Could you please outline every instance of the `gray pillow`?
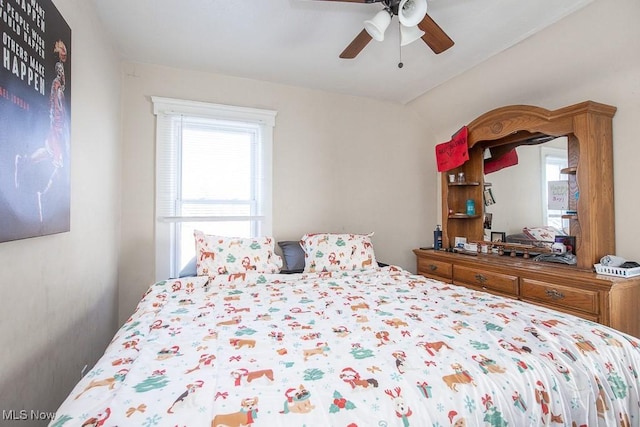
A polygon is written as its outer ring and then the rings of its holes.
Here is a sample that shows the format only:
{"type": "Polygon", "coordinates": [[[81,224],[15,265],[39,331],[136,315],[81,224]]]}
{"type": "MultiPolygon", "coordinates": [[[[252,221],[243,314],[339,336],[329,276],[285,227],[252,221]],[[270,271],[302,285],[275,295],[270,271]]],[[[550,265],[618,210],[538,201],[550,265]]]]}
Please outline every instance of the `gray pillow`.
{"type": "Polygon", "coordinates": [[[305,266],[305,253],[303,249],[300,245],[300,241],[281,241],[277,243],[281,249],[283,253],[283,257],[285,261],[286,269],[289,270],[303,270],[305,266]]]}
{"type": "Polygon", "coordinates": [[[180,272],[178,276],[179,278],[193,276],[197,276],[196,260],[195,256],[186,264],[180,272]]]}

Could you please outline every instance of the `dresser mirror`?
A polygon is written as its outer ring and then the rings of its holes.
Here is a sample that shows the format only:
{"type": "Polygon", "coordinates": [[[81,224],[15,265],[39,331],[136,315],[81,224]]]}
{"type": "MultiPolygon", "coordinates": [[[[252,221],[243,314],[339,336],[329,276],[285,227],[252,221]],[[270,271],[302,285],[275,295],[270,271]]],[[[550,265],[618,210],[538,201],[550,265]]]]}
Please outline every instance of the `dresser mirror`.
{"type": "MultiPolygon", "coordinates": [[[[442,173],[442,208],[443,248],[451,248],[457,237],[463,237],[472,242],[484,240],[484,212],[494,213],[491,231],[510,232],[521,230],[523,226],[538,226],[544,224],[527,224],[530,217],[516,225],[515,218],[523,215],[513,212],[521,202],[510,201],[518,196],[502,194],[501,190],[495,189],[496,207],[485,210],[484,201],[485,189],[493,187],[497,174],[486,181],[493,186],[485,187],[484,162],[486,148],[496,157],[515,148],[525,156],[526,145],[547,147],[553,138],[565,137],[568,162],[568,167],[564,170],[568,183],[568,211],[562,218],[568,222],[568,227],[563,227],[568,234],[576,238],[574,250],[577,260],[576,268],[591,270],[603,255],[615,253],[615,225],[613,191],[613,148],[612,119],[617,108],[591,101],[587,101],[556,110],[549,110],[534,106],[516,105],[499,108],[483,114],[467,125],[468,132],[467,145],[470,159],[460,166],[442,173]],[[449,174],[466,176],[465,183],[449,183],[449,174]],[[501,216],[510,220],[513,224],[500,225],[501,216]],[[464,206],[471,203],[477,208],[470,213],[464,206]],[[498,212],[499,204],[506,209],[504,215],[498,212]]],[[[543,209],[540,172],[526,171],[521,177],[504,179],[508,185],[512,181],[538,188],[532,191],[519,189],[537,199],[536,208],[528,207],[527,212],[543,209]],[[539,180],[538,185],[532,180],[539,180]]],[[[543,214],[536,213],[539,222],[543,220],[543,214]]]]}
{"type": "Polygon", "coordinates": [[[543,143],[531,145],[524,144],[516,148],[518,164],[484,175],[485,191],[489,192],[485,198],[485,212],[491,215],[491,229],[485,229],[485,234],[490,236],[491,231],[505,232],[509,236],[521,234],[524,227],[550,226],[568,232],[569,223],[567,219],[562,219],[563,211],[555,209],[548,209],[548,181],[563,181],[569,178],[560,172],[567,167],[567,137],[559,137],[543,143]]]}

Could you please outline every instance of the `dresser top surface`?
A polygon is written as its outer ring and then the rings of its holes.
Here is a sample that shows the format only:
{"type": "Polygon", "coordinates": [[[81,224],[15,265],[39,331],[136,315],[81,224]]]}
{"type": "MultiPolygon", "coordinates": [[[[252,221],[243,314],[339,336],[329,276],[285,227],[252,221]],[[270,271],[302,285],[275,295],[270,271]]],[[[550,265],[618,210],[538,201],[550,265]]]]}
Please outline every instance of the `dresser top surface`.
{"type": "Polygon", "coordinates": [[[598,274],[591,270],[580,269],[574,266],[548,262],[539,262],[532,259],[526,259],[521,256],[513,257],[508,255],[488,254],[484,254],[470,255],[445,251],[438,251],[430,249],[414,249],[414,253],[419,257],[427,258],[445,262],[450,262],[454,264],[480,267],[481,266],[512,269],[515,271],[523,271],[545,275],[587,279],[591,281],[596,280],[600,280],[611,283],[625,283],[640,282],[640,276],[636,277],[628,278],[598,274]]]}

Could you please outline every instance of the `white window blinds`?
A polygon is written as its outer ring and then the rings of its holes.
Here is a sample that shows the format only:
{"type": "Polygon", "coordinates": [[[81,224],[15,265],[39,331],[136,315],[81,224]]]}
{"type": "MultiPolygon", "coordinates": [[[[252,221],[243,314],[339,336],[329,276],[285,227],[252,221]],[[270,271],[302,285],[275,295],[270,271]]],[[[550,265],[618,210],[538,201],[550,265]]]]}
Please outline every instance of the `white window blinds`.
{"type": "Polygon", "coordinates": [[[207,232],[232,236],[247,237],[271,234],[271,161],[272,133],[276,112],[272,111],[152,97],[157,121],[156,150],[156,277],[160,279],[175,275],[193,255],[193,229],[197,228],[207,232]]]}

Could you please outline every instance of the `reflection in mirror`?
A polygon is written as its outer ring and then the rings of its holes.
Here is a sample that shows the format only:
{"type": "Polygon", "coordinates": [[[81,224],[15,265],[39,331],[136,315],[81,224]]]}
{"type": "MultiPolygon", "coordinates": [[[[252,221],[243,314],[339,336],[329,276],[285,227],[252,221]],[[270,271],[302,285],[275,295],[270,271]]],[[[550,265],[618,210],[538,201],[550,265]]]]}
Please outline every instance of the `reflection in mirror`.
{"type": "Polygon", "coordinates": [[[516,235],[521,233],[524,227],[552,226],[560,230],[568,228],[568,221],[561,218],[563,212],[559,210],[548,209],[548,181],[567,181],[567,176],[561,173],[561,169],[567,168],[567,137],[559,137],[545,143],[536,145],[520,145],[517,149],[518,164],[485,175],[486,194],[493,196],[495,203],[484,207],[486,212],[492,214],[491,229],[484,231],[489,236],[491,231],[504,232],[508,235],[516,235]]]}

